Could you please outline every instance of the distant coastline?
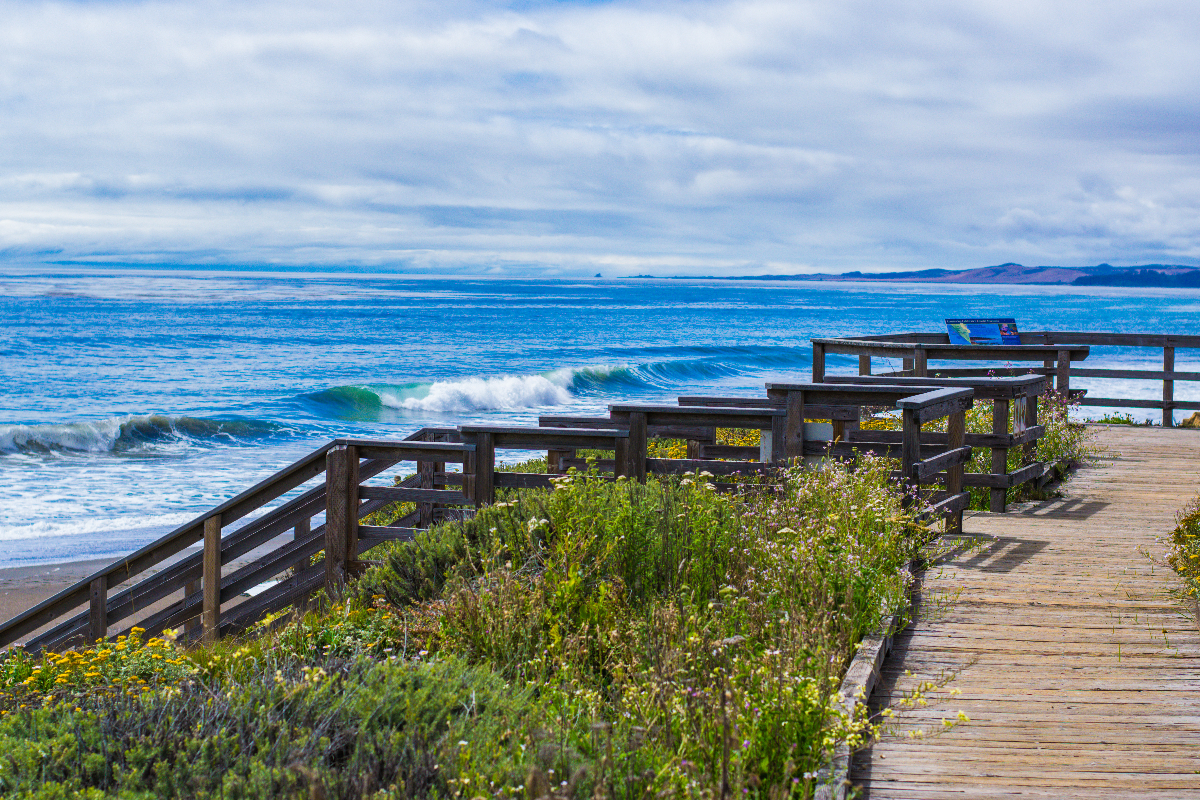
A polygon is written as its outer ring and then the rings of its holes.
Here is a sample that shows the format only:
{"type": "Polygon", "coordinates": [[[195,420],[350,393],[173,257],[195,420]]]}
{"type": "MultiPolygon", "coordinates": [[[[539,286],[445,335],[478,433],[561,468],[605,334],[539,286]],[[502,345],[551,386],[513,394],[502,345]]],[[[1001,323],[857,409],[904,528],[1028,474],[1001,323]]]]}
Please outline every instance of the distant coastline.
{"type": "Polygon", "coordinates": [[[1200,288],[1200,267],[1154,264],[1124,267],[1117,267],[1107,264],[1080,267],[1048,266],[1028,267],[1014,262],[999,265],[965,270],[933,269],[902,272],[870,273],[855,271],[838,274],[824,273],[781,275],[711,276],[731,280],[898,282],[973,284],[1022,284],[1136,287],[1200,288]]]}

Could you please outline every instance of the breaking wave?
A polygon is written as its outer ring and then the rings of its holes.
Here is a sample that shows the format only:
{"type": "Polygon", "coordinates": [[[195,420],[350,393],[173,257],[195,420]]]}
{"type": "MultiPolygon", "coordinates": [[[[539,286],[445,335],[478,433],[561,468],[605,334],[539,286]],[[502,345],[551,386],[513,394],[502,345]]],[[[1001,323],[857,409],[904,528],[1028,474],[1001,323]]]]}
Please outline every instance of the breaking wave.
{"type": "Polygon", "coordinates": [[[10,425],[0,426],[0,453],[105,452],[119,453],[153,449],[157,446],[184,443],[235,443],[253,441],[288,433],[290,429],[275,422],[247,419],[231,419],[227,420],[150,414],[64,424],[10,425]]]}
{"type": "Polygon", "coordinates": [[[810,363],[809,353],[795,348],[693,348],[694,357],[650,362],[636,365],[596,365],[577,368],[566,368],[533,375],[473,377],[427,383],[350,385],[335,387],[302,396],[301,400],[342,418],[374,419],[386,410],[445,413],[513,410],[566,405],[576,398],[590,396],[623,397],[651,391],[699,387],[716,380],[768,370],[801,370],[810,363]]]}

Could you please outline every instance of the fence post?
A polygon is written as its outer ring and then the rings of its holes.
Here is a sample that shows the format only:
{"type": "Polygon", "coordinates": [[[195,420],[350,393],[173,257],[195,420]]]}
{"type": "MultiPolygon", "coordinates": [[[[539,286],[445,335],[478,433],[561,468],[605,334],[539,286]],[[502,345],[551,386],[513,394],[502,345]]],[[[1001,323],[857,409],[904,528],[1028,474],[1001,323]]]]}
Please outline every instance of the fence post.
{"type": "Polygon", "coordinates": [[[478,432],[476,436],[474,493],[472,498],[477,508],[495,502],[495,444],[494,435],[490,432],[478,432]]]}
{"type": "MultiPolygon", "coordinates": [[[[434,489],[434,477],[438,469],[438,463],[427,461],[417,461],[417,472],[420,489],[434,489]]],[[[417,526],[424,528],[433,524],[433,502],[418,502],[417,506],[418,516],[417,526]]]]}
{"type": "Polygon", "coordinates": [[[921,347],[914,348],[913,368],[915,377],[928,377],[927,362],[927,354],[925,348],[921,347]]]}
{"type": "MultiPolygon", "coordinates": [[[[1173,409],[1173,380],[1164,378],[1163,385],[1163,414],[1162,421],[1163,427],[1172,427],[1174,414],[1173,409]]],[[[1165,373],[1173,373],[1175,350],[1174,346],[1164,346],[1163,368],[1165,373]]]]}
{"type": "MultiPolygon", "coordinates": [[[[950,415],[947,422],[947,439],[948,449],[960,448],[964,445],[965,437],[965,411],[958,411],[950,415]]],[[[964,466],[960,464],[947,469],[946,488],[947,494],[951,496],[961,493],[963,489],[963,480],[964,466]]],[[[963,510],[959,510],[946,519],[946,533],[962,533],[963,510]]]]}
{"type": "MultiPolygon", "coordinates": [[[[993,434],[1007,436],[1009,429],[1009,414],[1010,400],[997,398],[993,402],[993,434]]],[[[1008,447],[991,447],[991,474],[1000,476],[1007,475],[1007,463],[1008,447]]],[[[1003,513],[1006,509],[1006,488],[998,488],[992,487],[990,491],[989,511],[1003,513]]]]}
{"type": "Polygon", "coordinates": [[[1057,390],[1062,397],[1064,403],[1069,402],[1070,382],[1070,350],[1059,350],[1057,360],[1057,390]]]}
{"type": "Polygon", "coordinates": [[[614,477],[629,476],[631,467],[630,462],[628,440],[623,438],[617,438],[614,443],[614,477]]]}
{"type": "Polygon", "coordinates": [[[1055,359],[1046,358],[1043,363],[1043,367],[1044,373],[1047,379],[1047,391],[1053,391],[1055,388],[1055,359]]]}
{"type": "MultiPolygon", "coordinates": [[[[1038,395],[1032,394],[1025,397],[1026,405],[1026,430],[1035,427],[1039,424],[1038,419],[1038,395]]],[[[1023,448],[1024,461],[1030,462],[1036,458],[1036,449],[1037,443],[1035,439],[1034,441],[1024,443],[1023,448]]]]}
{"type": "Polygon", "coordinates": [[[215,642],[218,638],[220,619],[221,556],[220,549],[222,520],[220,514],[216,514],[204,520],[203,576],[202,581],[203,601],[202,620],[204,641],[210,643],[215,642]]]}
{"type": "Polygon", "coordinates": [[[101,575],[92,580],[90,586],[89,627],[88,644],[107,638],[107,576],[101,575]]]}
{"type": "Polygon", "coordinates": [[[902,412],[902,450],[901,454],[902,478],[905,491],[902,502],[903,507],[907,508],[914,504],[918,487],[915,483],[914,470],[920,459],[920,434],[921,426],[917,409],[904,408],[902,412]]]}
{"type": "Polygon", "coordinates": [[[770,450],[768,454],[768,460],[772,463],[780,463],[786,460],[787,456],[785,442],[787,421],[786,416],[780,415],[772,417],[771,424],[771,435],[770,450]]]}
{"type": "Polygon", "coordinates": [[[910,376],[914,375],[914,358],[902,358],[902,374],[906,376],[910,376]]]}
{"type": "Polygon", "coordinates": [[[825,344],[813,343],[812,382],[815,383],[820,383],[824,382],[825,372],[825,344]]]}
{"type": "Polygon", "coordinates": [[[858,357],[859,367],[859,376],[867,376],[871,375],[871,355],[861,355],[858,357]]]}
{"type": "Polygon", "coordinates": [[[629,428],[627,448],[627,455],[629,462],[626,474],[642,483],[646,482],[646,474],[648,451],[648,442],[647,419],[645,412],[630,412],[629,417],[629,428]]]}
{"type": "Polygon", "coordinates": [[[547,449],[547,474],[560,474],[566,471],[562,468],[562,461],[567,458],[575,458],[575,450],[571,449],[547,449]]]}
{"type": "Polygon", "coordinates": [[[784,454],[787,459],[802,459],[804,448],[804,429],[805,403],[803,390],[796,390],[787,392],[785,406],[786,412],[784,434],[784,454]]]}
{"type": "Polygon", "coordinates": [[[335,445],[326,452],[326,514],[325,537],[325,585],[327,591],[334,592],[344,583],[348,566],[350,541],[350,524],[357,524],[356,505],[350,503],[350,449],[344,445],[335,445]]]}

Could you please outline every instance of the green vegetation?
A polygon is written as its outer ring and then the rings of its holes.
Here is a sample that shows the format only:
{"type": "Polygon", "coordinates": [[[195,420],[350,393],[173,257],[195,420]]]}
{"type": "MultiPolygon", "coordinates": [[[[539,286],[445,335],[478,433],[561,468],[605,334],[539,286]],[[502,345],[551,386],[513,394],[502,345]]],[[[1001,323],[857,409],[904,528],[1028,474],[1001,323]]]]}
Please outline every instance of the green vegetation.
{"type": "Polygon", "coordinates": [[[1181,578],[1183,584],[1178,597],[1200,627],[1200,496],[1191,500],[1177,516],[1177,525],[1171,535],[1168,562],[1181,578]]]}
{"type": "Polygon", "coordinates": [[[62,655],[28,656],[13,650],[0,659],[0,794],[10,798],[121,797],[444,797],[719,797],[726,781],[732,797],[811,797],[817,773],[838,741],[859,742],[872,731],[866,719],[847,719],[836,704],[840,676],[864,633],[881,625],[903,602],[902,571],[929,535],[902,512],[886,459],[861,458],[856,464],[784,472],[781,491],[747,485],[739,493],[718,493],[704,474],[639,483],[574,473],[557,481],[554,490],[513,492],[469,521],[440,524],[411,542],[371,551],[379,563],[343,596],[244,638],[188,649],[168,640],[132,638],[62,655]]]}
{"type": "Polygon", "coordinates": [[[1138,426],[1151,426],[1155,423],[1149,420],[1136,420],[1131,413],[1108,412],[1096,419],[1089,421],[1101,424],[1138,426]]]}

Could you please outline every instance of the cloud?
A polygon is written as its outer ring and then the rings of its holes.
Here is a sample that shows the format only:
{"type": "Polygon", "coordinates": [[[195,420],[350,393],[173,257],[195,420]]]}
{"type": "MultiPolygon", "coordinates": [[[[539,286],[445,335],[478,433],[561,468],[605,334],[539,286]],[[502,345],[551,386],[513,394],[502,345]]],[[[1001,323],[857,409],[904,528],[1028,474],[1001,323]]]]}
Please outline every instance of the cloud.
{"type": "Polygon", "coordinates": [[[359,266],[420,271],[494,271],[721,272],[968,267],[1000,262],[1055,263],[1166,261],[1200,264],[1200,173],[1194,137],[1200,70],[1191,6],[1180,2],[1113,4],[1000,2],[648,2],[644,3],[198,2],[7,3],[0,41],[0,255],[11,264],[43,260],[359,266]]]}

